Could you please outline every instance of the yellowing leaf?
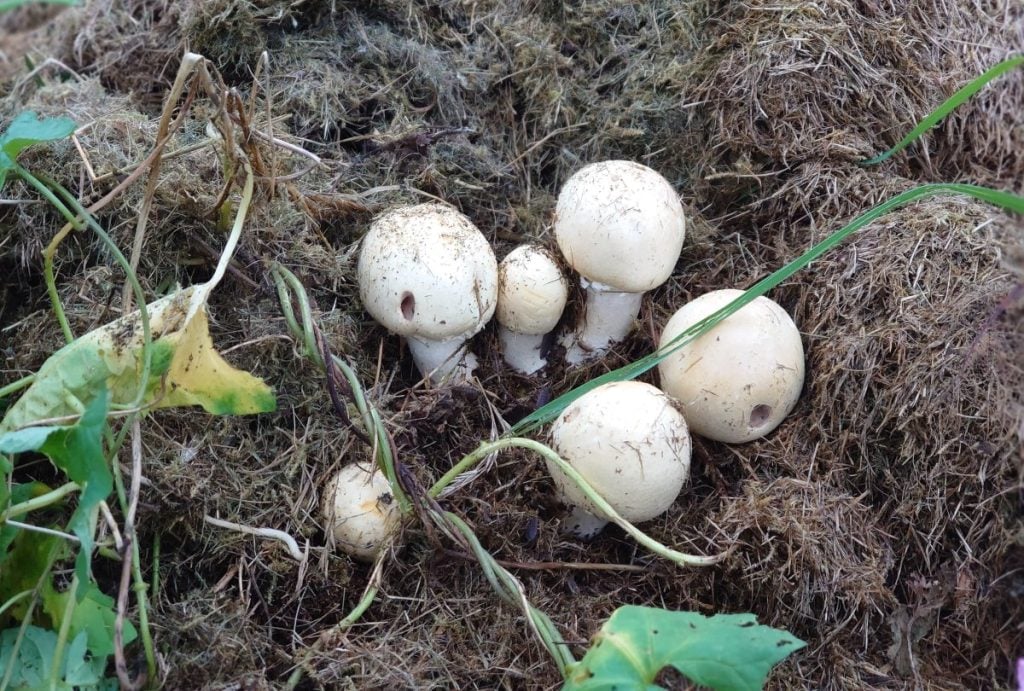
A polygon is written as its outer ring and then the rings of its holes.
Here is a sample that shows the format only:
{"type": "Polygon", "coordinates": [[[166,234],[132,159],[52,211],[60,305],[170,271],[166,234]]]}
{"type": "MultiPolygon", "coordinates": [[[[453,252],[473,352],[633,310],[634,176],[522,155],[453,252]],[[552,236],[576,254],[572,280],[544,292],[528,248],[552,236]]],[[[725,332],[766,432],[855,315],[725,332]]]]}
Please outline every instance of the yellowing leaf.
{"type": "Polygon", "coordinates": [[[261,380],[246,372],[234,368],[224,360],[214,348],[209,333],[206,306],[200,306],[182,330],[168,339],[175,343],[174,352],[167,375],[167,392],[159,407],[174,406],[199,405],[212,414],[249,414],[273,411],[276,405],[273,393],[261,380]]]}
{"type": "MultiPolygon", "coordinates": [[[[247,414],[272,411],[275,407],[273,392],[262,381],[227,364],[214,349],[209,333],[206,303],[212,283],[187,287],[148,305],[152,343],[150,372],[143,404],[158,407],[197,405],[214,414],[247,414]]],[[[112,403],[123,405],[133,401],[138,390],[142,367],[143,338],[140,313],[135,312],[86,334],[54,353],[41,367],[33,383],[11,407],[0,424],[0,433],[32,425],[41,420],[81,414],[102,388],[110,390],[112,403]]]]}

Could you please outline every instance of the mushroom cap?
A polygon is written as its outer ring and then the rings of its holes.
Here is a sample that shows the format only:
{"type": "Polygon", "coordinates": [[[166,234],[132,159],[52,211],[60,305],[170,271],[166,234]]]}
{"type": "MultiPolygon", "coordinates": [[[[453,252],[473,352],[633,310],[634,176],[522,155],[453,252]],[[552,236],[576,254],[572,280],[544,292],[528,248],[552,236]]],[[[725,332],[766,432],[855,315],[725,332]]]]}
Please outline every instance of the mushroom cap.
{"type": "Polygon", "coordinates": [[[557,202],[554,229],[559,248],[569,264],[586,279],[607,286],[610,290],[626,292],[643,292],[657,287],[669,277],[679,257],[685,236],[685,217],[678,195],[665,178],[655,171],[635,162],[614,160],[591,164],[574,173],[561,189],[557,202]]]}
{"type": "Polygon", "coordinates": [[[390,535],[397,529],[400,517],[397,505],[392,496],[390,485],[382,472],[356,464],[351,464],[342,468],[328,484],[323,499],[323,514],[337,544],[348,554],[362,560],[372,560],[390,535]]]}
{"type": "Polygon", "coordinates": [[[523,245],[510,252],[498,266],[498,297],[496,315],[498,322],[512,332],[530,335],[546,334],[555,328],[566,305],[568,294],[568,282],[557,263],[548,251],[538,245],[523,245]]]}
{"type": "MultiPolygon", "coordinates": [[[[703,335],[670,355],[658,365],[662,389],[678,400],[692,431],[708,438],[731,443],[743,443],[765,435],[777,427],[795,406],[803,384],[805,370],[804,355],[799,330],[784,309],[768,298],[759,297],[703,335]]],[[[728,304],[742,294],[741,290],[727,289],[707,293],[684,305],[668,321],[661,336],[660,347],[664,346],[684,330],[728,304]]]]}
{"type": "MultiPolygon", "coordinates": [[[[569,405],[555,421],[552,428],[552,448],[587,480],[596,491],[623,517],[632,522],[648,520],[664,512],[674,502],[689,474],[691,443],[686,422],[670,397],[655,387],[642,382],[624,381],[599,386],[569,405]]],[[[608,519],[554,463],[547,461],[548,470],[566,503],[579,507],[600,518],[608,519]]]]}
{"type": "Polygon", "coordinates": [[[467,217],[450,207],[435,202],[392,210],[376,219],[363,240],[357,270],[361,300],[372,317],[394,334],[437,340],[445,340],[460,337],[468,338],[482,329],[493,315],[497,300],[497,262],[489,243],[467,217]]]}

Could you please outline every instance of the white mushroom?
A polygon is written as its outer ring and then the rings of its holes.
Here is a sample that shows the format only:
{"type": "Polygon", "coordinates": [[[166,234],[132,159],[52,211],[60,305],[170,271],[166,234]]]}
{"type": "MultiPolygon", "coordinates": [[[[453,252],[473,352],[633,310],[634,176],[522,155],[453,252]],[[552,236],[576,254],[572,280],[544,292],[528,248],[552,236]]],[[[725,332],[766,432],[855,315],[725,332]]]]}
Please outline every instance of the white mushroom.
{"type": "Polygon", "coordinates": [[[435,383],[447,378],[458,380],[469,376],[477,363],[472,354],[464,355],[465,342],[481,330],[493,315],[497,300],[497,262],[488,241],[464,215],[444,204],[430,203],[390,211],[376,220],[363,240],[357,271],[361,300],[371,316],[390,331],[406,337],[418,369],[435,383]]]}
{"type": "Polygon", "coordinates": [[[540,352],[544,336],[556,326],[567,301],[568,283],[556,261],[546,249],[535,245],[523,245],[510,252],[499,265],[498,298],[496,317],[500,325],[498,332],[506,362],[520,373],[531,374],[548,364],[540,352]]]}
{"type": "Polygon", "coordinates": [[[679,257],[685,236],[685,218],[679,198],[667,180],[650,168],[631,161],[607,161],[589,165],[576,172],[563,186],[557,201],[554,229],[557,242],[568,263],[581,275],[581,283],[587,294],[585,314],[575,333],[566,340],[568,362],[577,364],[598,355],[629,333],[639,312],[643,293],[660,285],[669,277],[679,257]]]}
{"type": "MultiPolygon", "coordinates": [[[[761,437],[776,428],[795,406],[803,384],[805,368],[803,350],[799,331],[789,315],[776,303],[764,297],[758,297],[704,335],[673,353],[659,364],[662,389],[678,400],[691,429],[697,434],[723,442],[742,443],[761,437]]],[[[735,300],[743,291],[728,289],[710,292],[686,304],[674,314],[665,326],[660,342],[662,348],[685,330],[735,300]]]]}
{"type": "MultiPolygon", "coordinates": [[[[673,504],[689,474],[691,444],[686,422],[670,397],[655,387],[641,382],[625,381],[600,385],[569,405],[555,421],[552,428],[552,448],[579,473],[622,517],[631,522],[642,522],[661,514],[673,504]]],[[[594,536],[609,520],[554,463],[547,461],[547,467],[564,501],[575,508],[567,526],[571,532],[582,537],[594,536]]]]}
{"type": "Polygon", "coordinates": [[[386,477],[377,468],[368,468],[358,464],[351,464],[342,468],[328,484],[325,490],[322,509],[328,529],[333,533],[336,544],[353,557],[363,560],[373,560],[385,542],[395,531],[399,525],[400,514],[386,477]]]}

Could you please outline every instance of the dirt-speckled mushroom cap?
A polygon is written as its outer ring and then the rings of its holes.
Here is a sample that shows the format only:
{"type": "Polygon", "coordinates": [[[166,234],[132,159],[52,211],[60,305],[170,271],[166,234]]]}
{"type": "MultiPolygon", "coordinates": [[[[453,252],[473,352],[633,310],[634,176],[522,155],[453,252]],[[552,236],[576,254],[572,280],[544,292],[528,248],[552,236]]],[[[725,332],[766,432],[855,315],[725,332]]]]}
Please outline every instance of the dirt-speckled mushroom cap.
{"type": "Polygon", "coordinates": [[[685,217],[679,197],[667,180],[654,170],[635,162],[614,160],[591,164],[574,173],[561,189],[557,202],[554,229],[558,245],[567,262],[586,279],[602,284],[616,291],[638,293],[658,287],[669,277],[679,257],[685,237],[685,217]]]}
{"type": "MultiPolygon", "coordinates": [[[[708,438],[731,443],[743,443],[765,435],[777,427],[795,406],[803,384],[805,370],[804,355],[799,330],[784,309],[769,298],[759,297],[704,335],[673,353],[658,365],[662,389],[678,400],[692,431],[708,438]]],[[[663,331],[659,345],[664,346],[684,330],[736,299],[743,292],[732,288],[707,293],[686,304],[671,317],[663,331]]]]}
{"type": "MultiPolygon", "coordinates": [[[[552,448],[575,469],[626,519],[632,522],[648,520],[664,512],[675,500],[689,475],[691,444],[686,421],[670,397],[655,387],[642,382],[626,381],[606,384],[592,390],[568,406],[552,425],[552,448]]],[[[606,518],[554,463],[547,461],[548,470],[566,503],[579,507],[600,518],[606,518]]]]}
{"type": "Polygon", "coordinates": [[[357,464],[351,464],[342,468],[328,484],[325,490],[322,509],[328,530],[332,531],[336,544],[348,554],[362,560],[372,560],[390,535],[397,529],[400,517],[397,505],[392,496],[390,486],[385,476],[377,470],[357,464]]]}
{"type": "Polygon", "coordinates": [[[357,269],[361,298],[365,308],[381,325],[396,334],[434,340],[446,340],[461,336],[468,338],[482,329],[493,315],[497,301],[497,261],[487,240],[468,218],[454,209],[438,203],[429,203],[393,210],[376,219],[363,239],[357,269]]]}
{"type": "Polygon", "coordinates": [[[523,245],[510,252],[499,265],[499,290],[496,317],[501,325],[516,333],[533,335],[546,334],[555,328],[566,305],[568,293],[568,283],[557,263],[548,251],[538,245],[523,245]]]}

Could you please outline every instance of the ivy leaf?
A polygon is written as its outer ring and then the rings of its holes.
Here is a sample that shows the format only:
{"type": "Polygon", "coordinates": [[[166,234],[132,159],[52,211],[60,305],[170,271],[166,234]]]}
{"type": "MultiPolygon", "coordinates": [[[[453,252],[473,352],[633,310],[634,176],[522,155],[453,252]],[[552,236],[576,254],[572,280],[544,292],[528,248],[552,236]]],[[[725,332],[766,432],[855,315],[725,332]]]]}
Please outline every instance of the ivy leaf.
{"type": "Polygon", "coordinates": [[[110,397],[104,388],[86,408],[76,424],[68,426],[31,427],[0,435],[0,452],[15,453],[31,450],[42,452],[73,481],[81,486],[77,507],[67,526],[80,540],[80,548],[76,561],[76,572],[79,578],[81,596],[89,579],[89,568],[93,543],[93,534],[99,505],[113,490],[113,477],[103,452],[102,437],[110,397]]]}
{"type": "Polygon", "coordinates": [[[67,118],[48,118],[41,121],[35,112],[27,111],[18,115],[0,136],[0,189],[4,184],[7,173],[15,167],[15,160],[22,150],[37,143],[62,139],[71,135],[75,129],[75,123],[67,118]]]}
{"type": "Polygon", "coordinates": [[[720,691],[754,691],[762,688],[772,667],[791,653],[804,647],[805,643],[786,632],[758,624],[753,614],[721,614],[708,617],[692,612],[676,612],[650,607],[624,606],[617,609],[595,636],[593,644],[582,660],[570,669],[563,691],[591,691],[621,689],[653,691],[662,688],[652,683],[665,666],[672,666],[696,684],[720,691]]]}

